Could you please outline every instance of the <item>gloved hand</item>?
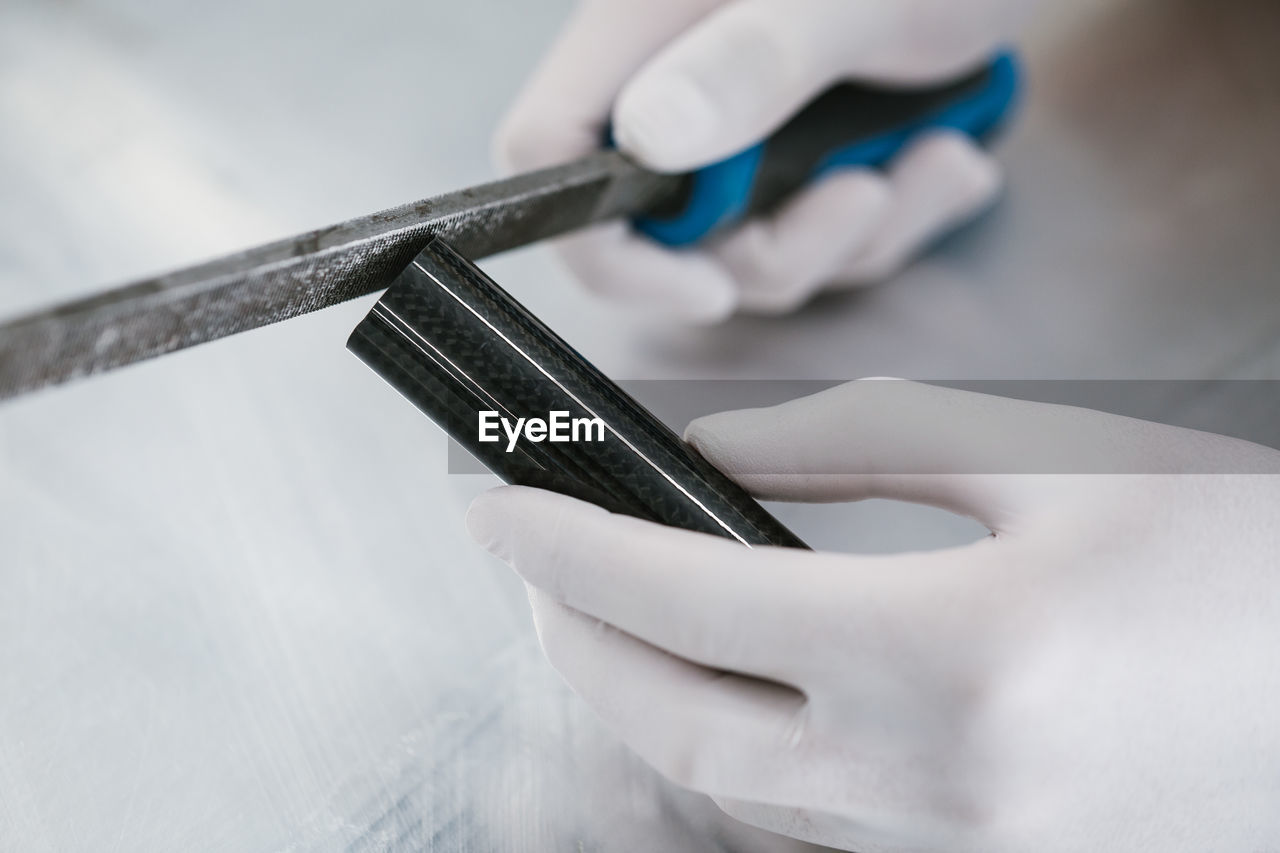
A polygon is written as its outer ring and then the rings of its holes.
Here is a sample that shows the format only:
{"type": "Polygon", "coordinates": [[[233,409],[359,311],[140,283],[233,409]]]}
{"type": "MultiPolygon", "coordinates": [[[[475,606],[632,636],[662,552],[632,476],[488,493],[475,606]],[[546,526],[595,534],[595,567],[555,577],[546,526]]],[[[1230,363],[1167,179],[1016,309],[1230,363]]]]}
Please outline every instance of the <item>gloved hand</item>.
{"type": "MultiPolygon", "coordinates": [[[[611,117],[618,146],[656,171],[685,171],[715,162],[762,139],[821,91],[843,78],[896,84],[923,84],[956,77],[987,59],[1010,35],[1014,8],[1028,5],[1027,0],[584,0],[500,128],[496,144],[499,163],[511,170],[534,169],[573,159],[600,148],[604,125],[611,117]]],[[[892,276],[922,245],[986,207],[998,191],[1001,175],[994,161],[962,134],[938,133],[919,140],[883,174],[865,170],[837,171],[796,196],[771,219],[751,222],[698,251],[671,251],[633,233],[624,222],[602,225],[558,241],[561,255],[576,276],[601,294],[687,320],[709,322],[722,319],[736,309],[777,314],[797,307],[824,286],[859,286],[892,276]]]]}
{"type": "Polygon", "coordinates": [[[995,534],[973,545],[932,552],[873,557],[756,547],[619,516],[549,492],[507,486],[478,497],[467,519],[474,537],[527,580],[539,638],[553,666],[629,745],[673,782],[708,794],[733,817],[786,835],[858,851],[1231,851],[1280,849],[1280,472],[1280,453],[1241,441],[1072,408],[1022,402],[902,382],[856,382],[774,408],[720,414],[693,422],[687,438],[714,463],[762,498],[815,501],[886,498],[931,504],[976,517],[995,534]],[[1082,462],[1093,470],[1159,473],[1029,473],[1039,466],[1066,472],[1082,462]]]}

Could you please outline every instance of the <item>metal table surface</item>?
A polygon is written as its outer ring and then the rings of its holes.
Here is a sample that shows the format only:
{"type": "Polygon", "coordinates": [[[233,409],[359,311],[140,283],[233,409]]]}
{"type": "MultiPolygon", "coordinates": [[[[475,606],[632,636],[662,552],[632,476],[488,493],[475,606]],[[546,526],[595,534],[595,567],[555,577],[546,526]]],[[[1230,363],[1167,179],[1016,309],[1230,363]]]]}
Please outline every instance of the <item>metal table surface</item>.
{"type": "MultiPolygon", "coordinates": [[[[629,756],[539,658],[520,584],[466,539],[461,515],[489,478],[446,474],[444,437],[343,350],[343,341],[371,300],[368,299],[0,407],[0,850],[477,850],[786,849],[788,845],[720,819],[708,800],[672,788],[629,756]]],[[[886,287],[824,303],[787,321],[740,319],[715,329],[663,328],[583,296],[539,248],[492,260],[485,267],[611,375],[632,378],[842,378],[882,374],[929,378],[1280,378],[1280,61],[1274,43],[1280,8],[1266,0],[1095,0],[1062,4],[1026,40],[1031,85],[1023,118],[1000,148],[1011,179],[1005,203],[886,287]]],[[[173,2],[12,0],[0,8],[0,311],[7,312],[487,178],[489,131],[562,18],[566,2],[173,2]]],[[[779,514],[815,545],[866,551],[932,546],[980,535],[976,525],[935,511],[872,502],[854,507],[780,507],[779,514]]]]}

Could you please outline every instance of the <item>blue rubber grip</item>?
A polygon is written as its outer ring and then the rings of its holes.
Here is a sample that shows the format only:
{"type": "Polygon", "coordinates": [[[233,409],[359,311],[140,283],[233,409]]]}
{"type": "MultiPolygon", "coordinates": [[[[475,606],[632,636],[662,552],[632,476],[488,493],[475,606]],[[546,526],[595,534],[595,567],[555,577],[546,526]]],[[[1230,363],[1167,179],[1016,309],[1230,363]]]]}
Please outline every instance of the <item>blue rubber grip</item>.
{"type": "MultiPolygon", "coordinates": [[[[1010,51],[999,53],[984,70],[975,86],[961,87],[956,95],[901,123],[867,133],[864,126],[860,134],[831,148],[805,168],[808,182],[834,169],[856,167],[879,168],[923,132],[940,129],[957,130],[980,140],[988,136],[1006,120],[1017,100],[1021,75],[1016,56],[1010,51]]],[[[742,219],[749,212],[763,160],[770,155],[770,138],[733,156],[694,172],[686,200],[675,215],[641,217],[632,221],[637,230],[666,245],[678,248],[695,244],[714,232],[742,219]]]]}

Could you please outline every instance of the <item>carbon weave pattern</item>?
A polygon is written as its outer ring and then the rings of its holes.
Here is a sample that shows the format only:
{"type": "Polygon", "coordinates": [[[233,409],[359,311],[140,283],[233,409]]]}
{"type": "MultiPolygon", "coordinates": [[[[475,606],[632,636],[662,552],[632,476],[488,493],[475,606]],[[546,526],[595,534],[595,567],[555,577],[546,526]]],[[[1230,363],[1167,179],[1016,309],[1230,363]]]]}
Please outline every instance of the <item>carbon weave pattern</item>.
{"type": "Polygon", "coordinates": [[[734,538],[748,545],[806,546],[744,491],[701,457],[651,413],[630,397],[471,263],[440,240],[433,240],[404,272],[352,334],[347,346],[506,482],[547,488],[593,502],[610,510],[674,526],[734,538]],[[546,417],[550,411],[568,411],[571,418],[598,417],[607,425],[603,442],[535,443],[522,439],[511,454],[505,444],[478,442],[478,412],[484,408],[509,417],[546,417]]]}

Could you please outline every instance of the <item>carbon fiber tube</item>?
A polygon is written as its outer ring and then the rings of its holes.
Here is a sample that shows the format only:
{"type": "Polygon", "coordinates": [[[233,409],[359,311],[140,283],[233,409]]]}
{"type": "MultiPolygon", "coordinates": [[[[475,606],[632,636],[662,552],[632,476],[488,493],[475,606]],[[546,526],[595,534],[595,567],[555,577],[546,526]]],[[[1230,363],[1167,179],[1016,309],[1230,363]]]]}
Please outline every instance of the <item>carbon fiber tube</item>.
{"type": "Polygon", "coordinates": [[[647,520],[734,539],[747,545],[806,547],[793,533],[541,322],[471,262],[436,237],[417,257],[352,333],[346,346],[506,482],[549,489],[647,520]],[[570,440],[553,440],[557,418],[570,440]],[[512,430],[513,425],[530,424],[536,417],[543,429],[512,430]]]}

